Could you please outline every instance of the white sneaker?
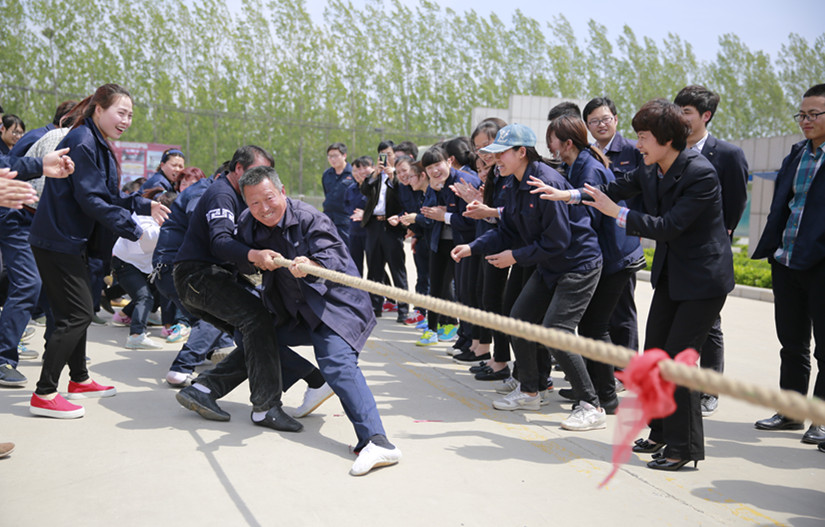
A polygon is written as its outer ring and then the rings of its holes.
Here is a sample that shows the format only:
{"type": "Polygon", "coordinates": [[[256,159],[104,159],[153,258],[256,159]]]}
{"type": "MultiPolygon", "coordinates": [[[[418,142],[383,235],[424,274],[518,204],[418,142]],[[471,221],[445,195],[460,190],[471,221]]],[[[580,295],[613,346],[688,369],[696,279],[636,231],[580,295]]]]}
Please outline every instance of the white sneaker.
{"type": "Polygon", "coordinates": [[[494,389],[497,393],[506,395],[511,393],[520,386],[520,383],[512,376],[505,380],[498,386],[494,389]]]}
{"type": "Polygon", "coordinates": [[[384,448],[377,445],[370,441],[361,451],[351,468],[350,475],[357,476],[365,475],[374,468],[396,464],[401,459],[402,455],[399,448],[390,449],[384,448]]]}
{"type": "Polygon", "coordinates": [[[578,431],[583,431],[599,429],[604,429],[606,426],[606,415],[602,408],[596,408],[592,405],[584,401],[580,401],[567,419],[561,422],[561,427],[567,430],[578,431]]]}
{"type": "Polygon", "coordinates": [[[494,408],[500,410],[540,410],[540,397],[537,395],[531,396],[517,388],[501,399],[492,402],[494,408]]]}
{"type": "Polygon", "coordinates": [[[332,389],[326,381],[322,387],[315,389],[308,387],[304,395],[303,403],[297,408],[292,411],[292,416],[296,418],[303,418],[311,413],[327,400],[335,394],[332,389]]]}
{"type": "Polygon", "coordinates": [[[552,400],[552,392],[549,390],[539,391],[540,403],[540,405],[543,406],[550,404],[552,400]]]}
{"type": "Polygon", "coordinates": [[[139,335],[131,335],[127,337],[125,348],[130,349],[162,349],[163,345],[150,338],[146,332],[139,335]]]}
{"type": "Polygon", "coordinates": [[[160,312],[151,312],[147,318],[147,326],[162,326],[163,324],[160,312]]]}
{"type": "Polygon", "coordinates": [[[187,373],[181,372],[169,371],[166,376],[165,380],[171,387],[178,388],[189,386],[196,377],[195,373],[187,373]]]}

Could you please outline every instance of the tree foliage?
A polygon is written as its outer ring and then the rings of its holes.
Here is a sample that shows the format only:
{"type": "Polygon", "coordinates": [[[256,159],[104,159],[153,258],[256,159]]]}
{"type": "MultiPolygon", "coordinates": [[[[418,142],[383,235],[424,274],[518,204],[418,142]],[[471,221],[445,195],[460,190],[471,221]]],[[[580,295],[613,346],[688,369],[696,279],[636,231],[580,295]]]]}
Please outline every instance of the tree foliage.
{"type": "Polygon", "coordinates": [[[275,152],[276,166],[292,192],[320,193],[320,175],[326,165],[325,146],[336,141],[347,142],[352,156],[373,154],[380,139],[411,140],[426,146],[442,138],[469,132],[471,108],[478,106],[507,107],[510,95],[521,94],[585,99],[602,94],[613,98],[620,110],[622,131],[628,132],[633,111],[655,96],[670,99],[687,83],[703,83],[723,97],[712,127],[717,135],[731,139],[794,132],[791,115],[802,91],[825,78],[825,66],[820,59],[825,33],[812,43],[792,33],[775,61],[761,51],[749,49],[736,35],[721,36],[715,61],[698,62],[691,45],[673,33],[660,42],[636,33],[629,27],[614,27],[590,20],[587,35],[577,35],[563,14],[544,26],[519,10],[507,22],[495,14],[483,16],[474,11],[456,12],[431,0],[421,0],[414,7],[397,0],[371,0],[358,9],[347,0],[329,0],[321,22],[310,17],[305,0],[242,0],[239,9],[230,10],[225,0],[152,0],[145,2],[90,0],[0,0],[4,31],[0,60],[0,101],[6,110],[21,115],[31,128],[50,121],[55,105],[66,98],[83,98],[104,82],[120,82],[132,92],[136,105],[134,123],[124,140],[181,144],[188,154],[188,162],[210,172],[242,144],[257,144],[275,152]]]}

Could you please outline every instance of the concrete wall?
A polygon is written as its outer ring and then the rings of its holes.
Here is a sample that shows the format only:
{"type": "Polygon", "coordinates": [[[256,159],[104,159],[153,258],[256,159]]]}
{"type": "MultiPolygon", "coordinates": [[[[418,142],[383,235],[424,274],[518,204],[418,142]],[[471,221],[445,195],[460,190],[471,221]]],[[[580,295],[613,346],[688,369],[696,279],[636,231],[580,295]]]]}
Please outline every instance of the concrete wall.
{"type": "Polygon", "coordinates": [[[545,138],[548,121],[547,116],[552,107],[562,102],[568,101],[576,103],[582,109],[588,100],[582,100],[523,95],[512,95],[509,100],[509,107],[505,109],[495,108],[477,107],[473,109],[471,119],[473,129],[486,118],[498,117],[510,124],[517,123],[529,126],[537,135],[537,149],[544,157],[549,155],[545,138]]]}

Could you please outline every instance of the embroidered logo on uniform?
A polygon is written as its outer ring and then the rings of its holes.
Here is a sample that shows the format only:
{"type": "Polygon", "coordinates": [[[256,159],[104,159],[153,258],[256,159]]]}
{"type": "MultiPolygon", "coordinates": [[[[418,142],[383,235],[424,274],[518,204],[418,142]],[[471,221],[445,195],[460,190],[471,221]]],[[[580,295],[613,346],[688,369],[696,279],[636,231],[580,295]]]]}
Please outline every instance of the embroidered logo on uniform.
{"type": "Polygon", "coordinates": [[[228,219],[234,223],[234,214],[231,210],[227,209],[219,208],[221,209],[213,209],[207,212],[206,215],[207,221],[210,222],[214,220],[223,219],[228,219]]]}
{"type": "Polygon", "coordinates": [[[624,162],[620,162],[619,165],[622,166],[620,165],[625,165],[629,164],[629,161],[622,161],[624,162]]]}

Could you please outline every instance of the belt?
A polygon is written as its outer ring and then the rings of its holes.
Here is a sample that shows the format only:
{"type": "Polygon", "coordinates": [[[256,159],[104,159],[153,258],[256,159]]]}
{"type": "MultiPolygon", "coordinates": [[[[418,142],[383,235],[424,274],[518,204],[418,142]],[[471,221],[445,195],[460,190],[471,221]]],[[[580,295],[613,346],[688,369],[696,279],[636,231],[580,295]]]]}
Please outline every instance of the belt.
{"type": "Polygon", "coordinates": [[[372,217],[378,221],[382,221],[380,222],[386,221],[386,216],[382,215],[377,215],[379,216],[374,216],[372,217]]]}

